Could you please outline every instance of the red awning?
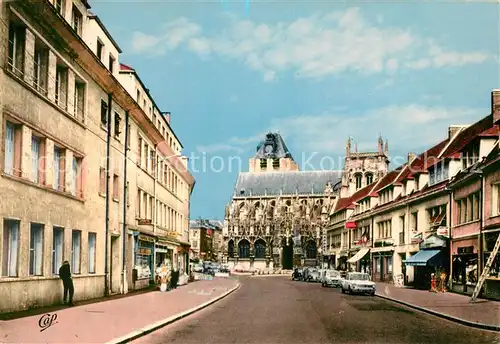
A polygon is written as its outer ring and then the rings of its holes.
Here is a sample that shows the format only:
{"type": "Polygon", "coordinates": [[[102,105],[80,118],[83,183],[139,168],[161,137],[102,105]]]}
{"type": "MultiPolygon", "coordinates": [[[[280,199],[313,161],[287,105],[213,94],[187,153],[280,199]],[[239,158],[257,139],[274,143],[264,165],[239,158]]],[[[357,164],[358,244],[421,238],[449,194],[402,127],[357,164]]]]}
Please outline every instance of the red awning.
{"type": "Polygon", "coordinates": [[[345,227],[347,229],[353,229],[357,227],[356,222],[350,221],[351,222],[346,222],[345,227]]]}

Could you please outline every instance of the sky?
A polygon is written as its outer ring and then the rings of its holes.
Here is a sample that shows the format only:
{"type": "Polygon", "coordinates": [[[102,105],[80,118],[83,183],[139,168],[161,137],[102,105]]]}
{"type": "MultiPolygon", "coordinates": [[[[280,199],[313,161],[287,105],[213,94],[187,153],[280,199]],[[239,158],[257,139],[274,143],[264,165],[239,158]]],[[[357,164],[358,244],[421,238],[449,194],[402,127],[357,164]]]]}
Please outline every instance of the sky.
{"type": "Polygon", "coordinates": [[[454,2],[282,1],[133,1],[93,0],[91,4],[93,12],[99,16],[122,49],[120,62],[133,66],[150,90],[161,111],[171,111],[171,124],[184,147],[182,153],[190,158],[189,168],[197,181],[191,199],[191,218],[223,218],[225,205],[230,201],[239,171],[248,171],[248,161],[255,153],[256,147],[269,131],[280,132],[302,170],[325,169],[342,169],[346,141],[350,136],[360,151],[376,151],[379,134],[388,142],[392,169],[404,163],[409,152],[419,153],[446,138],[449,125],[473,123],[489,114],[491,89],[500,88],[499,52],[500,13],[496,3],[483,1],[454,2]]]}

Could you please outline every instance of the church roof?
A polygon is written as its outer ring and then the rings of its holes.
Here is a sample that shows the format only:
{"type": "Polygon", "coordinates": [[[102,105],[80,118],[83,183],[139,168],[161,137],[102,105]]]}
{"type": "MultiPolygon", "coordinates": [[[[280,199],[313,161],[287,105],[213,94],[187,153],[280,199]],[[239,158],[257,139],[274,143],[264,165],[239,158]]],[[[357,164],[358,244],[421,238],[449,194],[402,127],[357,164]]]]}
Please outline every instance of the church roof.
{"type": "Polygon", "coordinates": [[[292,156],[281,135],[277,133],[267,133],[265,140],[261,141],[257,147],[257,151],[254,157],[255,159],[270,158],[290,158],[293,160],[292,156]],[[269,150],[268,146],[271,146],[273,149],[269,150]]]}
{"type": "Polygon", "coordinates": [[[340,187],[342,171],[288,171],[286,172],[273,172],[259,173],[241,172],[238,177],[234,192],[235,197],[277,196],[281,194],[286,195],[293,195],[297,194],[304,195],[323,195],[327,184],[330,183],[334,191],[337,191],[340,187]]]}

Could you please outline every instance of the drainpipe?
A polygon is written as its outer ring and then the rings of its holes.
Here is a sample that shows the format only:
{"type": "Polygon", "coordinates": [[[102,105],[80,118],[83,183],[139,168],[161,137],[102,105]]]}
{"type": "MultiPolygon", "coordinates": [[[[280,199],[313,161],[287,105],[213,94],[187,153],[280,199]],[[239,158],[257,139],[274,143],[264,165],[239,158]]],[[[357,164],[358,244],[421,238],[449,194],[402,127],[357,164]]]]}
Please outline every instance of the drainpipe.
{"type": "Polygon", "coordinates": [[[110,203],[109,199],[110,193],[110,153],[111,131],[111,122],[112,100],[112,95],[110,92],[108,95],[108,106],[107,123],[106,127],[107,131],[106,148],[106,181],[105,200],[106,204],[105,209],[105,286],[104,295],[107,296],[109,295],[109,264],[108,260],[109,250],[109,223],[110,203]]]}
{"type": "MultiPolygon", "coordinates": [[[[484,208],[485,196],[484,198],[485,190],[485,179],[482,170],[479,175],[481,183],[480,190],[480,207],[479,211],[480,221],[479,236],[478,234],[479,241],[478,264],[478,270],[477,272],[478,280],[481,275],[483,271],[484,266],[483,255],[483,249],[484,251],[483,243],[484,215],[483,217],[484,208]]],[[[482,294],[482,291],[479,292],[482,294]]]]}
{"type": "MultiPolygon", "coordinates": [[[[156,235],[157,230],[156,226],[157,214],[157,192],[156,194],[157,179],[158,159],[157,144],[155,144],[155,155],[153,163],[153,172],[154,184],[153,188],[154,192],[154,199],[152,220],[153,228],[153,232],[156,237],[156,235]]],[[[153,250],[153,266],[157,266],[156,255],[156,248],[154,245],[153,250]]],[[[157,272],[153,271],[153,280],[156,280],[156,273],[157,272]]],[[[172,267],[173,265],[173,256],[172,258],[172,267]]]]}
{"type": "Polygon", "coordinates": [[[449,192],[449,236],[450,240],[449,243],[450,247],[449,254],[449,260],[450,260],[449,264],[450,268],[449,279],[450,283],[449,284],[451,288],[450,289],[454,288],[453,287],[453,277],[452,279],[453,273],[453,235],[452,237],[453,220],[454,216],[453,211],[453,190],[451,189],[446,189],[448,188],[444,189],[449,192]]]}
{"type": "Polygon", "coordinates": [[[130,191],[127,187],[127,167],[128,151],[129,133],[128,129],[129,123],[129,113],[130,112],[126,111],[125,116],[125,133],[124,156],[124,165],[123,188],[123,222],[122,255],[122,262],[123,266],[122,279],[122,293],[125,294],[128,292],[127,276],[126,272],[126,265],[127,261],[126,256],[126,248],[127,226],[127,198],[130,192],[130,191]]]}

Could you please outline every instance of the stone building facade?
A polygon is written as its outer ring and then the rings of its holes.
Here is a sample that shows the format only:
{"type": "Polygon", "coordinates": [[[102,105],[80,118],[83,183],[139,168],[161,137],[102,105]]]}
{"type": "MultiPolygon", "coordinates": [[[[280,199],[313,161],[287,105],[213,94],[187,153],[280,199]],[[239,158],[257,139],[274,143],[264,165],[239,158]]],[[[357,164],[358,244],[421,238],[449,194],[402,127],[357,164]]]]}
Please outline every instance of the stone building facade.
{"type": "MultiPolygon", "coordinates": [[[[181,146],[177,139],[168,142],[173,133],[166,119],[155,122],[147,104],[139,104],[132,92],[124,87],[120,79],[119,48],[85,0],[63,1],[28,1],[0,2],[0,148],[0,189],[4,200],[0,205],[0,257],[1,265],[0,290],[0,313],[50,305],[62,301],[62,287],[57,275],[59,267],[65,259],[70,262],[75,286],[75,301],[126,291],[135,285],[124,282],[134,273],[125,267],[136,253],[132,238],[138,237],[136,210],[140,203],[136,197],[138,184],[147,182],[137,170],[143,167],[136,161],[137,133],[145,136],[161,157],[151,155],[151,161],[161,161],[170,166],[175,175],[170,178],[176,199],[167,199],[158,177],[153,177],[153,206],[162,201],[176,211],[167,217],[171,221],[177,248],[187,239],[187,223],[189,216],[189,195],[195,183],[180,155],[181,146]],[[132,234],[123,234],[130,229],[132,234]]],[[[161,217],[152,212],[151,222],[156,223],[161,217]]],[[[152,224],[156,240],[160,232],[152,224]]]]}
{"type": "Polygon", "coordinates": [[[231,201],[226,208],[224,230],[224,246],[223,259],[233,266],[245,270],[269,268],[279,268],[290,269],[294,266],[303,265],[318,265],[322,263],[326,242],[326,223],[329,214],[333,209],[342,189],[347,193],[355,189],[358,176],[364,174],[364,180],[376,180],[388,170],[387,153],[381,144],[377,153],[365,153],[351,152],[349,139],[346,162],[344,171],[301,171],[280,134],[270,132],[257,147],[257,154],[249,160],[249,172],[243,172],[239,174],[231,201]]]}

